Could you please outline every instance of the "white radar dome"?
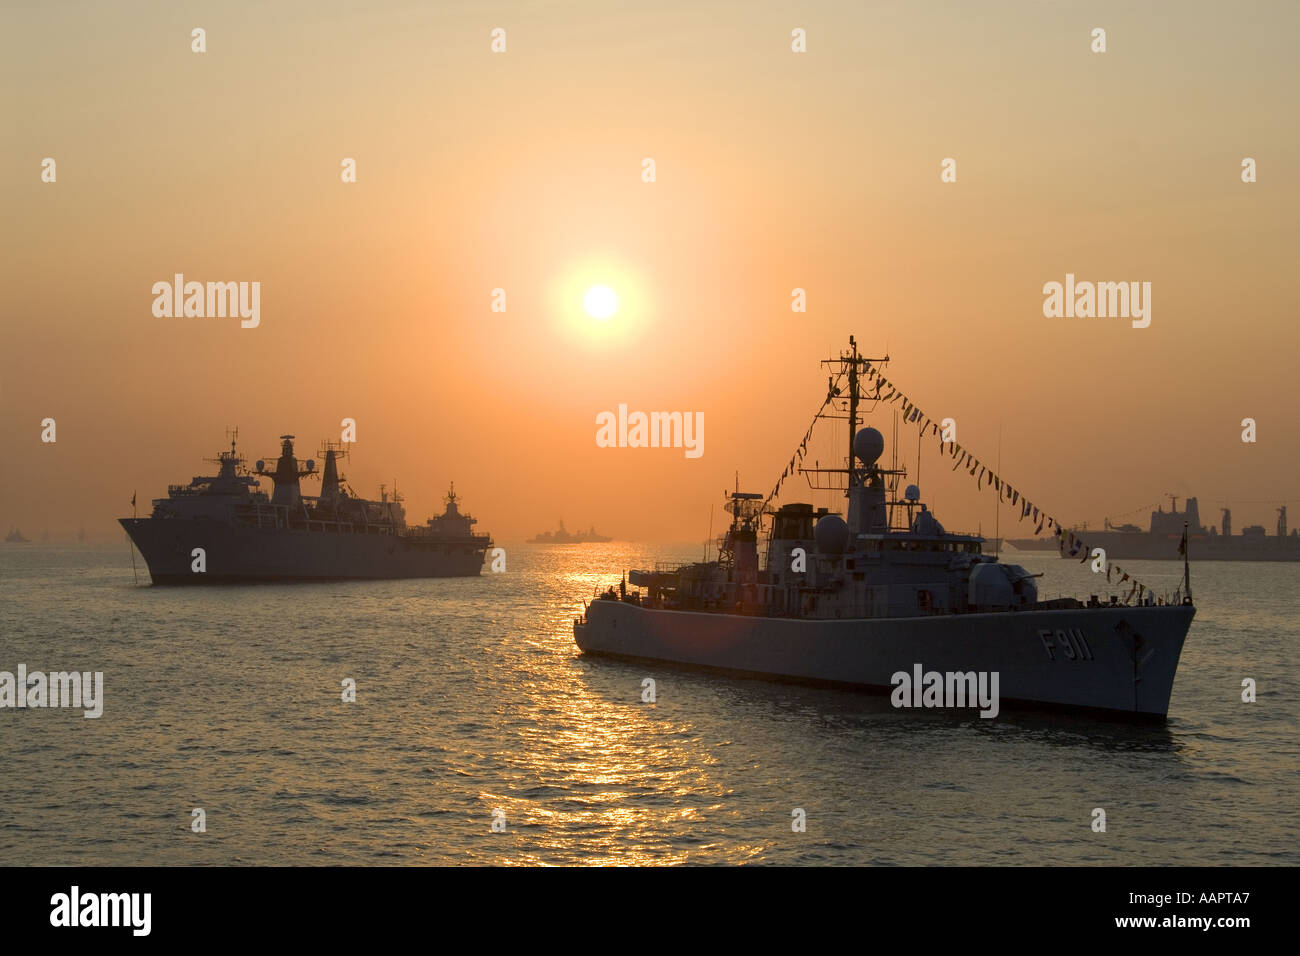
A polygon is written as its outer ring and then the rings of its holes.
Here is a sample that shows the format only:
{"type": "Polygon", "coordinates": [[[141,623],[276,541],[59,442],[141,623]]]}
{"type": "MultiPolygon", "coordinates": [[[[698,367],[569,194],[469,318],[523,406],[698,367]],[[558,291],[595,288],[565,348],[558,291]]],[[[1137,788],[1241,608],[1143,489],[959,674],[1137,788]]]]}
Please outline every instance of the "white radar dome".
{"type": "Polygon", "coordinates": [[[884,440],[882,435],[876,428],[868,427],[857,432],[854,437],[853,447],[856,457],[860,459],[864,465],[871,466],[879,459],[884,449],[884,440]]]}
{"type": "Polygon", "coordinates": [[[814,530],[814,536],[818,552],[822,554],[842,554],[847,546],[849,534],[847,523],[839,515],[829,514],[822,517],[817,523],[814,530]]]}

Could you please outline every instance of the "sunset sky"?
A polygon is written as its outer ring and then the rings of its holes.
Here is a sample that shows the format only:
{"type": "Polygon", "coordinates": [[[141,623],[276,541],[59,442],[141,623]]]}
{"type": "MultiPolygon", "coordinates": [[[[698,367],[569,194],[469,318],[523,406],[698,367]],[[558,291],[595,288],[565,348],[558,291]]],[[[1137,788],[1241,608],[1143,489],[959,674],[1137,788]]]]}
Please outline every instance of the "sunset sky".
{"type": "MultiPolygon", "coordinates": [[[[249,460],[276,455],[278,434],[296,433],[304,459],[354,417],[359,437],[345,474],[368,497],[396,477],[411,519],[424,522],[452,479],[481,530],[511,541],[565,522],[627,539],[701,541],[723,487],[770,491],[826,390],[819,361],[856,339],[932,418],[954,417],[960,442],[992,465],[1001,440],[1001,474],[1066,523],[1119,515],[1172,494],[1198,496],[1207,523],[1231,505],[1234,525],[1274,524],[1277,504],[1298,503],[1300,151],[1295,53],[1300,7],[1290,3],[641,3],[77,3],[9,2],[0,13],[0,206],[5,224],[0,262],[0,527],[109,534],[137,489],[142,504],[208,468],[234,424],[249,460]],[[193,281],[260,281],[261,326],[242,330],[237,319],[154,317],[152,286],[178,273],[193,281]],[[595,417],[618,407],[705,413],[704,451],[597,448],[595,417]],[[1042,286],[1065,278],[1152,283],[1152,320],[1044,318],[1042,286]],[[610,286],[620,306],[606,321],[586,316],[582,297],[592,285],[610,286]],[[939,181],[943,158],[957,160],[957,183],[939,181]],[[40,442],[44,417],[57,419],[57,443],[40,442]],[[192,28],[206,29],[207,53],[191,53],[192,28]],[[1242,183],[1242,158],[1257,160],[1258,182],[1242,183]],[[1244,417],[1257,419],[1258,443],[1241,441],[1244,417]],[[1107,30],[1107,52],[1090,51],[1092,28],[1107,30]],[[791,312],[793,288],[807,289],[807,313],[791,312]],[[791,52],[792,29],[806,29],[807,53],[791,52]],[[357,182],[340,181],[343,158],[356,159],[357,182]],[[41,182],[43,158],[56,159],[57,182],[41,182]],[[495,27],[506,30],[507,52],[490,51],[495,27]],[[506,312],[491,311],[495,288],[506,290],[506,312]],[[656,182],[642,182],[645,157],[655,159],[656,182]]],[[[995,496],[942,464],[926,441],[919,483],[949,529],[993,531],[995,496]]],[[[790,480],[781,500],[843,506],[790,480]]],[[[902,425],[904,462],[915,470],[916,432],[902,425]]],[[[824,464],[844,449],[825,440],[812,447],[824,464]]]]}

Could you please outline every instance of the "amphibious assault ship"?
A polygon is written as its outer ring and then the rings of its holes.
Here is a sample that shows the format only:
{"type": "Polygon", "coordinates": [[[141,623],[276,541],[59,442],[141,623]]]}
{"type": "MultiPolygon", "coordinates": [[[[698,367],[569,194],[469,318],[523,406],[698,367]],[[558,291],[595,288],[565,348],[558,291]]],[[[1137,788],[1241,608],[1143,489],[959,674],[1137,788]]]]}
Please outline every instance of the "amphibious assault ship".
{"type": "Polygon", "coordinates": [[[894,675],[934,671],[960,675],[999,674],[1001,703],[1058,706],[1142,718],[1165,719],[1180,653],[1194,615],[1188,574],[1185,595],[1127,605],[1119,596],[1039,600],[1035,575],[983,553],[981,536],[948,532],[920,498],[919,488],[909,484],[900,500],[895,492],[906,471],[881,467],[884,439],[878,429],[859,428],[859,402],[873,399],[861,391],[859,373],[871,363],[888,361],[862,358],[852,337],[849,351],[825,363],[840,373],[828,386],[827,405],[843,405],[848,420],[848,457],[842,468],[799,469],[810,474],[829,475],[847,499],[847,518],[804,503],[791,503],[769,512],[761,495],[732,492],[728,506],[732,519],[717,560],[636,570],[595,600],[574,623],[575,640],[583,652],[795,681],[890,691],[901,684],[894,675]],[[837,385],[847,377],[846,399],[837,385]],[[767,536],[760,561],[760,534],[767,536]]]}
{"type": "MultiPolygon", "coordinates": [[[[1176,560],[1180,557],[1179,546],[1184,529],[1188,532],[1189,546],[1197,557],[1204,560],[1245,561],[1300,561],[1300,534],[1293,530],[1288,533],[1286,505],[1279,506],[1275,535],[1268,535],[1263,525],[1246,526],[1239,534],[1233,534],[1231,510],[1223,507],[1221,530],[1201,524],[1197,497],[1189,497],[1182,512],[1178,509],[1176,497],[1172,496],[1170,511],[1157,508],[1151,512],[1147,531],[1132,523],[1113,524],[1107,518],[1101,531],[1084,528],[1068,529],[1087,541],[1087,547],[1104,548],[1108,559],[1176,560]]],[[[1066,539],[1053,536],[1010,539],[1009,543],[1019,551],[1047,551],[1062,550],[1062,556],[1068,557],[1060,543],[1066,539]]]]}
{"type": "Polygon", "coordinates": [[[167,498],[154,499],[151,517],[118,519],[146,561],[154,585],[183,585],[227,582],[294,581],[470,576],[479,574],[492,538],[472,531],[475,519],[460,512],[454,486],[446,497],[446,512],[428,520],[425,527],[407,527],[401,496],[381,489],[380,501],[355,496],[338,471],[338,458],[346,454],[338,443],[325,443],[323,475],[318,476],[313,459],[301,467],[294,453],[293,434],[281,437],[281,453],[272,471],[260,459],[250,473],[232,435],[230,450],[217,455],[218,474],[194,477],[188,485],[170,485],[167,498]],[[302,495],[299,481],[317,477],[322,481],[319,496],[302,495]],[[259,476],[271,479],[275,488],[270,496],[259,488],[259,476]]]}

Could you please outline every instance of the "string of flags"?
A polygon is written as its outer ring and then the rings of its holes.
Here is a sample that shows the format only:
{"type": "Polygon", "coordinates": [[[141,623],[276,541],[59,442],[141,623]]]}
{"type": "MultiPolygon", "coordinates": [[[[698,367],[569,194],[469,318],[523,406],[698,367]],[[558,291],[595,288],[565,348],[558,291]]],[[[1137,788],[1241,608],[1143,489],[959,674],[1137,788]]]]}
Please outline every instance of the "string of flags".
{"type": "Polygon", "coordinates": [[[785,479],[797,471],[796,462],[802,462],[807,452],[807,445],[811,438],[818,419],[827,406],[840,394],[839,385],[844,373],[840,373],[834,381],[828,383],[828,390],[826,398],[814,414],[811,422],[790,461],[778,479],[774,487],[765,500],[763,504],[762,512],[766,512],[770,503],[778,494],[785,479]]]}
{"type": "MultiPolygon", "coordinates": [[[[920,423],[922,436],[928,432],[938,439],[939,455],[947,454],[953,461],[952,469],[965,468],[981,490],[992,488],[1002,501],[1019,510],[1019,521],[1030,520],[1036,537],[1046,531],[1058,538],[1058,548],[1065,557],[1080,556],[1080,563],[1086,563],[1092,556],[1092,551],[1078,535],[1062,526],[1056,519],[1025,496],[956,441],[945,442],[938,424],[925,415],[895,384],[884,377],[880,370],[867,363],[864,372],[869,384],[874,378],[875,392],[867,397],[890,404],[901,404],[904,423],[920,423]]],[[[1126,605],[1136,597],[1139,604],[1148,593],[1154,595],[1155,591],[1120,567],[1106,561],[1106,581],[1121,586],[1132,583],[1123,600],[1126,605]]]]}

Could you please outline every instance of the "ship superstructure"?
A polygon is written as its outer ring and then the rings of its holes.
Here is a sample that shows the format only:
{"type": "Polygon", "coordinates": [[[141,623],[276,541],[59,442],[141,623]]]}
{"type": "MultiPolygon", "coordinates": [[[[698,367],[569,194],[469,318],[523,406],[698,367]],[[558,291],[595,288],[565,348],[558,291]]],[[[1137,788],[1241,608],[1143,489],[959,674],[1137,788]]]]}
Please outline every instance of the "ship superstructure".
{"type": "Polygon", "coordinates": [[[248,470],[232,436],[230,449],[217,455],[217,475],[195,477],[186,485],[170,485],[167,498],[154,499],[151,517],[119,519],[144,557],[154,584],[194,584],[239,581],[329,580],[459,576],[479,574],[491,538],[472,531],[473,519],[459,513],[454,493],[448,497],[448,512],[419,527],[407,527],[402,497],[394,490],[391,496],[382,485],[379,501],[356,496],[339,471],[339,460],[347,455],[341,444],[325,442],[323,474],[318,473],[314,459],[300,464],[294,450],[295,436],[285,434],[273,468],[263,459],[248,470]],[[303,495],[301,481],[320,478],[320,494],[303,495]],[[271,495],[260,489],[259,478],[268,478],[274,486],[271,495]]]}
{"type": "Polygon", "coordinates": [[[1189,595],[1127,604],[1118,595],[1040,600],[1034,574],[984,553],[982,536],[947,531],[912,484],[896,494],[906,470],[881,465],[885,442],[880,430],[859,427],[859,404],[872,398],[861,392],[859,373],[866,363],[888,361],[861,357],[852,338],[849,351],[828,362],[840,374],[828,386],[827,406],[844,408],[850,452],[841,467],[801,469],[815,487],[841,488],[847,502],[844,516],[804,503],[788,503],[773,511],[762,495],[731,491],[727,506],[733,518],[716,560],[630,571],[625,580],[593,601],[575,625],[575,639],[582,651],[780,678],[880,689],[892,688],[894,675],[921,667],[947,672],[998,672],[1004,701],[1065,706],[1164,718],[1181,649],[1195,612],[1189,595]]]}

